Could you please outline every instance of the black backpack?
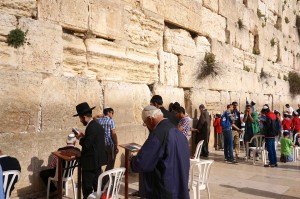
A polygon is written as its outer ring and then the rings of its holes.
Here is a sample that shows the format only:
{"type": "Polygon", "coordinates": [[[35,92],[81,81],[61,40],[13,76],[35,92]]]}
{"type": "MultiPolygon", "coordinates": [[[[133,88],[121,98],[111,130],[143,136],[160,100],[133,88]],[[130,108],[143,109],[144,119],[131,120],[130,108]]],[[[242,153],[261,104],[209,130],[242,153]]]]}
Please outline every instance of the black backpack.
{"type": "Polygon", "coordinates": [[[273,120],[269,117],[267,115],[265,123],[265,130],[264,128],[265,136],[267,137],[271,137],[278,136],[280,132],[280,129],[278,123],[279,125],[279,121],[277,117],[275,118],[277,119],[273,120]]]}

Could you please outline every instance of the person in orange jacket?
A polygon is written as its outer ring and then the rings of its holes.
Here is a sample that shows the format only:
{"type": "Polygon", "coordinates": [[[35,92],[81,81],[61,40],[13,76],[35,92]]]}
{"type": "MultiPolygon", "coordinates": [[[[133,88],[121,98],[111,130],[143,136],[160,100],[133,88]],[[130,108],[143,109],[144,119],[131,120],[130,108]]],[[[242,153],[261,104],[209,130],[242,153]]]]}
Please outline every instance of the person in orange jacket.
{"type": "Polygon", "coordinates": [[[222,128],[220,121],[221,119],[221,114],[219,113],[218,112],[215,116],[213,124],[214,128],[215,131],[217,136],[216,137],[216,143],[215,148],[216,150],[223,149],[223,143],[222,128]]]}

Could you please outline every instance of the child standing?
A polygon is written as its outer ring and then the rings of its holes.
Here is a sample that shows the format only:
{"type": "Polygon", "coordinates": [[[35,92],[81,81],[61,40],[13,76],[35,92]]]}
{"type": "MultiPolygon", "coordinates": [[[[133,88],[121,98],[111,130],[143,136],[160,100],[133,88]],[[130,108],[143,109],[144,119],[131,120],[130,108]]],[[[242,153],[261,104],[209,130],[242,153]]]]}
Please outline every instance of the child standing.
{"type": "Polygon", "coordinates": [[[217,137],[216,140],[217,138],[216,150],[223,149],[223,143],[222,128],[220,120],[221,120],[221,114],[219,113],[217,113],[214,120],[213,125],[214,126],[217,137]]]}
{"type": "Polygon", "coordinates": [[[291,140],[290,138],[289,140],[289,132],[285,131],[284,133],[283,131],[283,135],[284,137],[280,139],[281,147],[281,154],[280,161],[286,163],[284,162],[289,162],[293,161],[293,159],[291,153],[291,149],[294,145],[292,141],[291,140]]]}

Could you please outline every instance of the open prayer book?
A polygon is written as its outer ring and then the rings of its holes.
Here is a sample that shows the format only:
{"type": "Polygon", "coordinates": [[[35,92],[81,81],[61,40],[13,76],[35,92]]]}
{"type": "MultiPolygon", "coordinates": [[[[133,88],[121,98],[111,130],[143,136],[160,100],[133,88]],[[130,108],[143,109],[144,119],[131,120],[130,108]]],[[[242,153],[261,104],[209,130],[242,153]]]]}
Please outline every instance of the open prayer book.
{"type": "Polygon", "coordinates": [[[141,146],[139,145],[133,144],[129,144],[131,145],[127,145],[126,148],[128,148],[130,150],[140,150],[141,146]]]}

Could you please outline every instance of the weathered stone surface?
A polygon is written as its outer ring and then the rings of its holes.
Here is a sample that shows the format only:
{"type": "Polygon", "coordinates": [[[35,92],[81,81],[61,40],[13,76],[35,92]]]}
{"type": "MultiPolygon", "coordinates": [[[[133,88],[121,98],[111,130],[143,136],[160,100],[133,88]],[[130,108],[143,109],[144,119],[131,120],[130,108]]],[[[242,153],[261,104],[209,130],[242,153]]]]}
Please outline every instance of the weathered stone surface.
{"type": "Polygon", "coordinates": [[[185,1],[179,0],[162,0],[164,1],[156,0],[146,0],[148,1],[143,1],[142,4],[143,8],[147,9],[164,17],[165,21],[166,21],[196,32],[201,32],[201,22],[202,0],[183,0],[185,1]],[[177,14],[180,13],[180,15],[177,14]],[[194,20],[197,19],[199,20],[194,20]]]}
{"type": "Polygon", "coordinates": [[[34,0],[2,0],[0,3],[0,9],[1,13],[6,13],[18,16],[34,17],[37,15],[36,8],[36,1],[34,0]]]}
{"type": "Polygon", "coordinates": [[[21,29],[27,31],[26,39],[26,44],[23,46],[18,55],[19,69],[29,71],[39,72],[54,73],[58,73],[62,69],[60,69],[63,57],[62,32],[61,27],[57,25],[52,24],[48,22],[39,21],[26,18],[21,18],[19,21],[19,25],[21,29]]]}
{"type": "Polygon", "coordinates": [[[91,0],[87,3],[89,3],[89,22],[90,26],[89,27],[92,32],[92,33],[105,37],[105,38],[118,39],[122,38],[123,32],[123,17],[122,19],[123,13],[123,5],[122,5],[120,0],[91,0]]]}
{"type": "Polygon", "coordinates": [[[124,32],[126,36],[125,39],[129,41],[131,43],[135,45],[143,46],[144,47],[157,49],[162,46],[162,39],[164,28],[164,23],[163,18],[159,16],[149,12],[144,11],[127,6],[126,8],[125,6],[125,17],[124,32]]]}
{"type": "Polygon", "coordinates": [[[159,72],[160,78],[160,82],[166,84],[164,85],[173,86],[178,86],[178,76],[179,72],[178,63],[178,58],[176,55],[169,53],[161,51],[160,50],[159,57],[160,61],[159,72]]]}
{"type": "Polygon", "coordinates": [[[244,68],[244,51],[241,50],[237,48],[233,48],[233,66],[237,68],[242,69],[244,68]]]}
{"type": "Polygon", "coordinates": [[[185,107],[184,94],[184,90],[181,88],[174,87],[170,86],[166,86],[158,84],[155,84],[152,91],[153,95],[161,95],[163,100],[163,104],[166,109],[167,109],[170,103],[179,102],[182,107],[185,107]]]}
{"type": "Polygon", "coordinates": [[[213,54],[214,52],[216,58],[217,66],[222,67],[220,68],[228,67],[226,66],[231,67],[233,64],[233,48],[232,46],[225,43],[221,42],[216,39],[212,39],[211,42],[211,49],[213,54]]]}
{"type": "Polygon", "coordinates": [[[209,38],[214,38],[219,40],[220,41],[225,42],[226,40],[225,35],[226,23],[226,19],[220,15],[217,14],[206,8],[202,8],[201,17],[201,32],[205,35],[211,37],[209,38]]]}
{"type": "Polygon", "coordinates": [[[178,55],[183,55],[193,57],[196,55],[196,47],[195,43],[190,34],[188,31],[181,29],[172,29],[166,28],[164,34],[164,39],[163,43],[164,51],[178,55]]]}
{"type": "Polygon", "coordinates": [[[0,35],[5,35],[5,36],[9,34],[10,31],[16,28],[17,24],[17,18],[13,15],[2,13],[0,15],[0,35]]]}
{"type": "Polygon", "coordinates": [[[203,0],[203,6],[211,10],[216,13],[218,12],[219,4],[219,0],[203,0]]]}
{"type": "Polygon", "coordinates": [[[16,49],[7,45],[7,43],[0,42],[0,68],[2,71],[11,70],[17,70],[18,68],[18,52],[20,52],[16,49]]]}
{"type": "Polygon", "coordinates": [[[44,0],[40,0],[42,1],[38,1],[38,19],[43,20],[50,21],[61,24],[64,28],[69,29],[80,31],[84,31],[88,30],[89,24],[89,13],[88,0],[79,0],[69,1],[59,0],[54,3],[52,1],[44,0]]]}
{"type": "Polygon", "coordinates": [[[181,56],[181,54],[178,58],[178,74],[179,82],[178,86],[180,87],[187,88],[193,87],[198,75],[199,69],[199,61],[197,61],[197,59],[185,56],[181,56]]]}
{"type": "Polygon", "coordinates": [[[202,56],[199,58],[204,58],[205,54],[206,53],[211,51],[211,45],[209,41],[206,37],[202,36],[199,36],[194,39],[195,41],[197,52],[197,56],[195,57],[202,56]],[[199,55],[200,54],[202,55],[199,55]]]}
{"type": "Polygon", "coordinates": [[[87,67],[86,52],[86,47],[84,43],[83,39],[67,34],[63,34],[62,39],[63,37],[63,75],[65,76],[72,77],[77,76],[82,74],[83,70],[83,69],[87,67]]]}
{"type": "Polygon", "coordinates": [[[36,73],[16,72],[14,71],[10,72],[6,70],[2,70],[0,74],[1,78],[0,89],[1,98],[0,102],[2,107],[0,116],[2,121],[0,125],[1,133],[7,133],[36,132],[40,127],[40,122],[38,118],[40,117],[40,102],[41,94],[42,78],[42,74],[36,73]]]}
{"type": "Polygon", "coordinates": [[[219,1],[219,14],[234,21],[237,21],[238,17],[238,13],[236,12],[232,12],[236,10],[237,10],[237,4],[236,0],[228,0],[226,1],[219,1]]]}
{"type": "Polygon", "coordinates": [[[251,68],[249,69],[253,72],[255,72],[256,62],[256,56],[254,54],[250,53],[244,52],[244,59],[243,66],[249,68],[251,68]]]}
{"type": "Polygon", "coordinates": [[[101,39],[87,39],[85,43],[87,47],[87,54],[88,70],[96,73],[99,80],[106,80],[121,81],[139,83],[152,83],[158,80],[158,60],[157,56],[155,52],[131,48],[101,39]]]}

